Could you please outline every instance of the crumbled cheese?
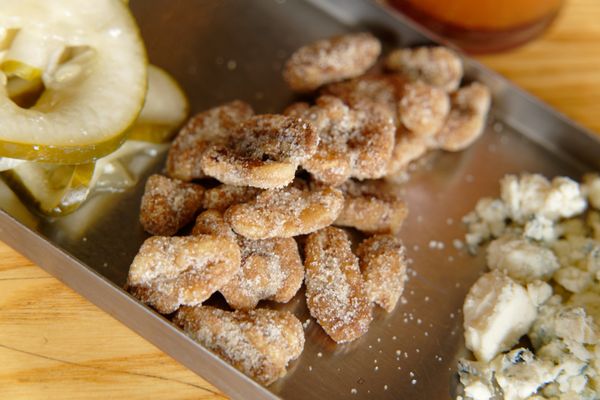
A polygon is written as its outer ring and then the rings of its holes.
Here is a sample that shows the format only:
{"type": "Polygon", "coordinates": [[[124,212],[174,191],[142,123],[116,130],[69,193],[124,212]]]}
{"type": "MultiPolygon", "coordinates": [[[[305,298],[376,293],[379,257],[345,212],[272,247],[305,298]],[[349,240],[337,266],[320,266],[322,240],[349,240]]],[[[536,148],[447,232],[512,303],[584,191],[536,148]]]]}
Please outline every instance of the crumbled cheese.
{"type": "Polygon", "coordinates": [[[535,281],[528,283],[526,287],[527,291],[532,303],[539,307],[547,301],[552,295],[552,287],[548,283],[539,280],[535,280],[535,281]]]}
{"type": "Polygon", "coordinates": [[[550,182],[540,174],[525,174],[520,177],[509,175],[501,179],[501,197],[507,207],[509,217],[514,221],[525,224],[532,216],[544,217],[550,220],[555,220],[580,214],[586,207],[586,201],[577,183],[569,178],[565,177],[557,177],[550,182]]]}
{"type": "Polygon", "coordinates": [[[600,210],[600,175],[588,175],[581,186],[569,178],[559,177],[549,181],[543,175],[508,176],[501,180],[501,199],[480,199],[474,211],[462,219],[469,227],[465,238],[471,252],[487,240],[493,239],[487,250],[487,263],[492,272],[483,275],[470,290],[464,304],[465,330],[465,343],[479,361],[459,360],[459,376],[465,392],[460,396],[466,400],[517,399],[537,400],[548,399],[598,400],[600,391],[600,262],[600,212],[590,209],[583,218],[587,203],[600,210]],[[522,334],[526,334],[532,345],[531,349],[511,349],[522,334]]]}
{"type": "Polygon", "coordinates": [[[525,288],[510,278],[495,270],[480,277],[467,294],[463,308],[466,347],[473,351],[479,361],[489,361],[501,351],[505,351],[518,342],[519,338],[528,331],[537,314],[536,307],[531,300],[525,288]]]}
{"type": "Polygon", "coordinates": [[[530,220],[525,224],[524,229],[523,235],[528,238],[540,241],[549,242],[554,240],[558,237],[559,233],[553,221],[542,216],[536,216],[530,220]]]}
{"type": "Polygon", "coordinates": [[[526,283],[536,280],[546,280],[550,279],[559,266],[558,260],[551,250],[523,239],[515,239],[509,236],[504,236],[491,242],[487,250],[487,262],[490,269],[495,270],[499,270],[506,273],[512,278],[520,282],[526,283]]]}
{"type": "Polygon", "coordinates": [[[569,291],[575,293],[579,293],[583,291],[592,284],[593,276],[590,272],[582,270],[575,267],[570,266],[559,269],[552,278],[563,287],[569,291]]]}
{"type": "Polygon", "coordinates": [[[500,355],[493,360],[491,364],[495,379],[504,394],[504,400],[516,400],[525,399],[536,392],[541,386],[554,380],[557,374],[553,362],[537,359],[531,351],[523,348],[519,348],[506,354],[500,355]]]}

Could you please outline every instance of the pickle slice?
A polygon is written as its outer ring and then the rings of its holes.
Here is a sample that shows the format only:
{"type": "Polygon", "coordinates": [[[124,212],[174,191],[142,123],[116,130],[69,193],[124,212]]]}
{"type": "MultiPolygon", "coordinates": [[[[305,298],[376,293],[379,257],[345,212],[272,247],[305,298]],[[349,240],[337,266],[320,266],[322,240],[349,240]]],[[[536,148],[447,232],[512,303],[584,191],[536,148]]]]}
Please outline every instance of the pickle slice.
{"type": "Polygon", "coordinates": [[[34,105],[26,109],[21,107],[11,100],[6,85],[6,76],[2,80],[0,87],[0,156],[60,164],[84,164],[94,161],[118,148],[124,142],[128,130],[140,112],[145,98],[147,62],[144,47],[134,20],[125,4],[118,0],[96,0],[92,1],[70,0],[0,0],[0,24],[6,32],[16,32],[12,38],[7,33],[1,68],[4,74],[28,80],[42,79],[45,89],[34,105]],[[64,52],[71,48],[87,48],[67,61],[62,60],[64,52]]]}
{"type": "Polygon", "coordinates": [[[52,216],[60,216],[68,214],[76,210],[88,197],[93,192],[121,192],[135,185],[148,166],[151,159],[165,149],[166,145],[160,145],[147,142],[130,140],[114,152],[93,163],[74,165],[52,164],[4,158],[0,158],[0,171],[4,166],[12,168],[1,172],[2,176],[6,182],[25,202],[44,214],[52,216]]]}
{"type": "Polygon", "coordinates": [[[161,143],[167,141],[171,138],[175,131],[184,121],[188,114],[189,108],[188,102],[185,94],[179,85],[172,76],[162,69],[153,65],[148,65],[148,90],[143,108],[136,122],[128,136],[130,139],[147,141],[155,143],[161,143]]]}
{"type": "Polygon", "coordinates": [[[12,169],[2,172],[2,175],[9,186],[23,199],[34,206],[44,214],[56,216],[66,214],[73,211],[81,205],[88,195],[95,168],[94,163],[75,165],[61,165],[33,162],[25,162],[12,169]]]}

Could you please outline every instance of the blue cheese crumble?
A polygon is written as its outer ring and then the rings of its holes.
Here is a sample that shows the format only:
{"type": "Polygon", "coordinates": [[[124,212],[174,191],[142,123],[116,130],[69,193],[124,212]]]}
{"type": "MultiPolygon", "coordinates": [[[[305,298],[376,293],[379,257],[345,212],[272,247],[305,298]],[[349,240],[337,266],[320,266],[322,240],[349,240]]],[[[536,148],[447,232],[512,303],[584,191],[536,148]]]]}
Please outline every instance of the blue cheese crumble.
{"type": "Polygon", "coordinates": [[[520,176],[508,175],[500,181],[500,198],[483,198],[462,221],[469,227],[465,240],[470,251],[475,252],[484,243],[490,241],[486,249],[486,261],[490,271],[481,276],[469,291],[463,308],[466,347],[473,352],[475,360],[461,359],[458,365],[458,374],[464,390],[457,398],[468,400],[513,400],[572,399],[585,400],[600,399],[600,175],[586,175],[581,185],[569,178],[559,177],[549,180],[539,174],[525,174],[520,176]],[[520,346],[525,336],[530,344],[526,347],[520,346]]]}

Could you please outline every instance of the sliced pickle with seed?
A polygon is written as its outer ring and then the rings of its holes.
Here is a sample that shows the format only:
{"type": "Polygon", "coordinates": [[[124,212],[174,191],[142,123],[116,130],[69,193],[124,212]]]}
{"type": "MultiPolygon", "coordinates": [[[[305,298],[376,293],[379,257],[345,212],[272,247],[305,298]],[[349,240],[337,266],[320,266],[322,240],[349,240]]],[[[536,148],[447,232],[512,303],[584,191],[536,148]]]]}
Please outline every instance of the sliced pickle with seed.
{"type": "Polygon", "coordinates": [[[93,162],[118,148],[126,140],[126,135],[142,108],[146,92],[147,66],[145,51],[135,22],[126,5],[120,0],[96,0],[92,1],[70,0],[0,0],[0,45],[6,46],[0,67],[4,77],[0,88],[0,156],[57,164],[83,164],[93,162]],[[34,104],[24,109],[11,99],[7,86],[8,78],[15,76],[31,81],[41,78],[45,89],[34,104]],[[65,59],[65,54],[72,48],[83,48],[87,50],[65,59]]]}

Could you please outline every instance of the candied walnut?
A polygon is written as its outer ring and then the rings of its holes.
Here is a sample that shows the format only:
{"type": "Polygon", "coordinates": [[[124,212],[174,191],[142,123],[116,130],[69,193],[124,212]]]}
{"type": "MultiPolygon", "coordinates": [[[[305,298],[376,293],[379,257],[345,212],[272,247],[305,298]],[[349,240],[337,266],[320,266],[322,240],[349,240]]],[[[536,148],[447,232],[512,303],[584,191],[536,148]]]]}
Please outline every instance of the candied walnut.
{"type": "Polygon", "coordinates": [[[353,227],[361,231],[369,233],[398,233],[408,213],[408,209],[406,203],[393,194],[383,181],[360,182],[348,181],[340,187],[344,195],[344,207],[334,223],[335,225],[342,226],[353,227]]]}
{"type": "Polygon", "coordinates": [[[419,158],[425,154],[429,148],[427,139],[415,134],[400,126],[396,132],[395,144],[390,161],[388,164],[388,174],[393,174],[407,167],[409,163],[419,158]]]}
{"type": "Polygon", "coordinates": [[[291,56],[284,67],[283,77],[292,90],[302,92],[312,91],[325,84],[355,77],[361,75],[374,65],[381,52],[381,44],[378,39],[368,33],[354,33],[320,40],[296,50],[291,56]]]}
{"type": "Polygon", "coordinates": [[[386,107],[366,99],[352,107],[345,105],[342,100],[331,96],[322,96],[317,99],[316,106],[306,108],[298,104],[287,111],[294,113],[301,113],[303,118],[311,122],[315,127],[319,135],[320,140],[316,153],[310,158],[303,162],[302,166],[318,180],[329,185],[339,185],[351,177],[360,179],[377,178],[384,176],[387,170],[387,165],[390,159],[394,141],[395,128],[392,114],[386,107]]]}
{"type": "Polygon", "coordinates": [[[420,81],[410,82],[405,75],[398,74],[379,74],[362,76],[349,81],[331,84],[323,88],[322,93],[339,97],[346,103],[352,105],[358,104],[366,98],[386,107],[392,113],[396,127],[401,122],[405,127],[419,135],[430,136],[439,131],[445,120],[450,109],[450,102],[447,94],[444,90],[420,81]]]}
{"type": "Polygon", "coordinates": [[[159,175],[152,175],[147,180],[141,202],[140,221],[145,230],[154,235],[169,236],[173,235],[180,229],[188,223],[192,221],[196,212],[201,206],[203,199],[204,188],[199,185],[184,182],[159,175]]]}
{"type": "Polygon", "coordinates": [[[304,268],[301,261],[296,241],[292,238],[256,240],[247,239],[234,233],[224,219],[221,212],[214,210],[210,210],[198,215],[194,229],[193,234],[213,234],[235,238],[240,248],[241,254],[241,267],[239,273],[220,289],[228,304],[235,309],[254,309],[259,301],[265,299],[283,303],[287,302],[294,296],[301,286],[304,275],[304,268]]]}
{"type": "Polygon", "coordinates": [[[182,305],[199,305],[224,285],[239,272],[240,264],[240,248],[234,240],[210,235],[199,235],[183,237],[162,237],[156,236],[148,238],[143,244],[134,259],[130,267],[127,284],[128,290],[136,297],[165,314],[175,311],[182,305]]]}
{"type": "Polygon", "coordinates": [[[238,126],[230,135],[226,144],[210,146],[202,156],[201,165],[205,174],[213,177],[224,183],[239,186],[249,186],[261,188],[272,188],[283,187],[292,181],[299,164],[313,155],[316,151],[319,138],[313,126],[305,120],[280,115],[266,114],[253,117],[238,126]]]}
{"type": "Polygon", "coordinates": [[[451,102],[452,101],[450,113],[442,129],[436,134],[435,139],[440,148],[447,151],[460,151],[471,145],[483,132],[488,111],[489,111],[491,100],[491,95],[489,89],[482,84],[476,82],[465,87],[461,88],[452,94],[451,102]]]}
{"type": "Polygon", "coordinates": [[[448,92],[456,90],[460,84],[463,73],[463,67],[460,57],[453,51],[444,47],[419,47],[415,48],[408,48],[398,49],[390,53],[386,59],[386,67],[390,70],[404,73],[414,80],[421,80],[428,84],[438,87],[448,92]]]}
{"type": "Polygon", "coordinates": [[[204,195],[203,208],[208,210],[212,209],[224,211],[232,205],[247,202],[255,198],[261,191],[260,189],[246,186],[236,186],[224,184],[205,190],[204,195]]]}
{"type": "Polygon", "coordinates": [[[211,143],[221,143],[226,140],[230,132],[240,123],[251,117],[254,113],[251,106],[241,101],[234,101],[197,114],[183,127],[174,140],[169,151],[167,161],[167,172],[169,176],[186,181],[204,177],[200,162],[202,155],[211,143]]]}
{"type": "Polygon", "coordinates": [[[408,82],[406,76],[399,74],[374,74],[372,75],[364,75],[347,81],[329,84],[321,90],[321,94],[334,96],[343,100],[346,104],[353,105],[358,104],[365,99],[369,99],[378,103],[386,106],[395,118],[398,110],[398,103],[405,93],[405,87],[408,82]]]}
{"type": "Polygon", "coordinates": [[[372,318],[372,306],[368,298],[359,266],[357,257],[351,252],[351,244],[346,233],[339,228],[327,227],[308,236],[305,248],[305,277],[307,305],[311,314],[331,338],[337,343],[352,341],[366,333],[372,318]]]}
{"type": "Polygon", "coordinates": [[[370,301],[379,305],[388,312],[392,312],[396,305],[398,300],[403,292],[407,275],[407,268],[404,256],[405,251],[401,242],[397,237],[390,235],[375,235],[361,242],[357,249],[357,256],[359,257],[361,270],[365,281],[365,285],[370,301]]]}
{"type": "Polygon", "coordinates": [[[401,121],[404,126],[418,136],[429,137],[438,132],[444,124],[450,110],[450,101],[447,93],[443,90],[419,81],[406,85],[404,94],[398,106],[398,112],[401,121]]]}
{"type": "MultiPolygon", "coordinates": [[[[197,217],[191,233],[193,235],[215,235],[220,237],[229,238],[238,241],[238,236],[231,228],[228,223],[224,220],[222,211],[216,210],[206,210],[197,217]]],[[[240,247],[240,253],[242,250],[240,247]]]]}
{"type": "Polygon", "coordinates": [[[182,327],[186,334],[216,354],[234,367],[263,385],[269,385],[286,374],[286,369],[289,362],[299,357],[302,352],[305,340],[302,324],[295,316],[286,311],[279,311],[267,309],[258,309],[246,312],[240,311],[226,311],[206,306],[200,307],[182,307],[175,316],[174,323],[182,327]]]}
{"type": "Polygon", "coordinates": [[[231,206],[225,213],[225,218],[236,233],[251,239],[265,239],[277,237],[290,237],[310,233],[329,225],[337,218],[344,204],[342,192],[334,188],[326,187],[310,190],[291,185],[283,189],[269,190],[263,192],[250,202],[231,206]]]}

